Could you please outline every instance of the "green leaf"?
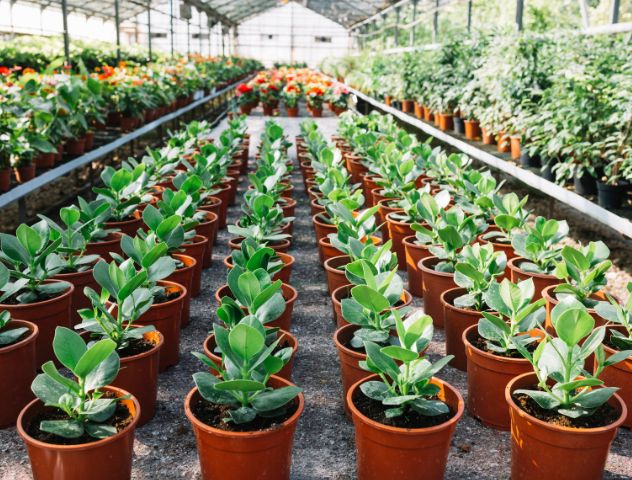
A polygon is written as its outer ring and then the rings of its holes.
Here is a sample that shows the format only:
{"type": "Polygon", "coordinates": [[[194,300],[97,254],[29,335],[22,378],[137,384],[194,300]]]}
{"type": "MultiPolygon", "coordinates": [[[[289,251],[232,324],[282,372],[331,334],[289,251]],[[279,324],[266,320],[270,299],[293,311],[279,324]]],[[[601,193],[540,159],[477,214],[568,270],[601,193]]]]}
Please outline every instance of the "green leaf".
{"type": "Polygon", "coordinates": [[[219,391],[231,391],[252,392],[259,391],[264,389],[267,387],[263,383],[256,381],[244,379],[238,379],[234,380],[220,381],[215,384],[214,388],[219,391]]]}
{"type": "Polygon", "coordinates": [[[410,350],[401,347],[395,346],[382,347],[381,352],[396,360],[399,360],[405,363],[411,362],[412,361],[419,357],[419,354],[410,350]]]}
{"type": "Polygon", "coordinates": [[[46,405],[56,405],[61,397],[69,392],[69,387],[59,383],[46,374],[38,374],[31,385],[31,389],[37,398],[38,398],[46,405]]]}
{"type": "Polygon", "coordinates": [[[81,357],[74,368],[72,370],[78,378],[85,378],[116,350],[116,343],[108,338],[94,343],[81,357]]]}
{"type": "Polygon", "coordinates": [[[89,391],[95,389],[110,385],[117,377],[120,367],[120,359],[117,353],[114,351],[104,360],[98,364],[96,368],[92,369],[85,377],[85,389],[89,391]]]}
{"type": "Polygon", "coordinates": [[[360,387],[361,391],[368,397],[372,399],[380,402],[389,396],[389,391],[388,387],[385,383],[378,381],[368,381],[361,384],[360,387]]]}
{"type": "Polygon", "coordinates": [[[82,423],[75,420],[45,420],[40,422],[40,430],[60,436],[60,437],[72,439],[81,437],[84,433],[84,426],[82,423]]]}
{"type": "Polygon", "coordinates": [[[588,335],[594,329],[594,320],[590,314],[584,309],[575,308],[565,311],[559,316],[555,325],[555,329],[559,338],[563,340],[570,348],[575,345],[582,339],[588,335]]]}
{"type": "Polygon", "coordinates": [[[263,335],[254,328],[244,324],[238,324],[229,333],[228,338],[231,350],[235,352],[244,361],[251,359],[260,352],[265,345],[265,339],[263,335]]]}
{"type": "Polygon", "coordinates": [[[53,343],[53,350],[59,362],[67,368],[74,372],[76,366],[81,358],[87,350],[85,343],[79,334],[65,327],[56,327],[53,343]]]}
{"type": "Polygon", "coordinates": [[[392,378],[397,378],[399,374],[399,368],[393,359],[381,352],[381,348],[376,344],[367,340],[365,343],[365,349],[368,357],[379,370],[392,378]]]}
{"type": "Polygon", "coordinates": [[[254,397],[251,402],[252,406],[259,412],[272,411],[282,407],[295,398],[301,393],[301,389],[295,386],[287,386],[285,387],[263,391],[254,397]]]}
{"type": "Polygon", "coordinates": [[[575,399],[575,403],[586,409],[593,409],[598,407],[602,405],[607,402],[610,398],[618,389],[613,387],[603,387],[601,388],[597,388],[587,392],[583,393],[576,398],[575,399]]]}
{"type": "Polygon", "coordinates": [[[379,292],[365,285],[359,285],[352,288],[351,292],[352,296],[359,304],[373,312],[378,313],[389,308],[390,304],[386,298],[379,292]]]}
{"type": "Polygon", "coordinates": [[[116,434],[118,430],[113,426],[89,422],[85,424],[85,431],[92,437],[100,439],[107,438],[116,434]]]}
{"type": "Polygon", "coordinates": [[[514,390],[514,394],[525,394],[532,398],[539,406],[547,410],[551,410],[559,406],[561,403],[550,394],[546,392],[533,390],[526,390],[520,389],[515,391],[514,390]]]}

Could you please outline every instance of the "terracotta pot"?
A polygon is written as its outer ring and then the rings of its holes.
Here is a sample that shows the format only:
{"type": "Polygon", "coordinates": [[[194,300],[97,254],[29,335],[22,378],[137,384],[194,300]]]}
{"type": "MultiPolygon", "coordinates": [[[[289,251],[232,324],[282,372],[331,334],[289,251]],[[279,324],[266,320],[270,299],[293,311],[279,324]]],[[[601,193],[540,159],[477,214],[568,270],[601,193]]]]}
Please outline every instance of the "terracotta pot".
{"type": "MultiPolygon", "coordinates": [[[[320,203],[321,197],[314,197],[310,202],[310,208],[312,216],[315,216],[320,214],[327,215],[326,212],[325,206],[320,203]]],[[[328,228],[330,225],[327,224],[328,228]]]]}
{"type": "Polygon", "coordinates": [[[509,135],[503,132],[498,132],[497,139],[497,151],[500,153],[506,153],[510,152],[510,139],[509,135]]]}
{"type": "MultiPolygon", "coordinates": [[[[262,431],[244,432],[228,432],[211,427],[198,420],[192,412],[192,406],[203,400],[196,388],[192,388],[185,400],[185,414],[192,424],[196,437],[202,480],[221,479],[231,480],[265,478],[282,480],[289,479],[290,475],[292,443],[296,424],[304,408],[304,398],[302,392],[298,397],[298,408],[292,416],[276,428],[262,431]]],[[[273,375],[268,384],[273,387],[280,387],[292,385],[291,383],[273,375]]]]}
{"type": "Polygon", "coordinates": [[[522,257],[518,257],[516,256],[508,261],[507,267],[510,272],[512,282],[515,283],[531,278],[533,280],[535,289],[533,301],[539,300],[542,296],[542,291],[547,287],[561,284],[561,280],[552,275],[540,274],[523,271],[520,267],[520,264],[526,260],[522,257]]]}
{"type": "Polygon", "coordinates": [[[386,95],[384,101],[385,105],[390,107],[392,103],[392,100],[390,96],[388,95],[386,95]]]}
{"type": "Polygon", "coordinates": [[[191,297],[195,298],[200,294],[201,288],[201,279],[203,266],[207,250],[210,248],[208,238],[200,235],[195,235],[191,241],[184,243],[181,247],[185,254],[195,259],[196,260],[196,264],[194,268],[193,279],[191,290],[191,297]]]}
{"type": "Polygon", "coordinates": [[[411,100],[403,100],[402,103],[402,112],[406,113],[410,113],[413,112],[414,108],[414,102],[411,100]]]}
{"type": "Polygon", "coordinates": [[[482,234],[477,237],[478,242],[485,244],[492,244],[494,251],[499,252],[504,252],[508,261],[518,256],[515,252],[511,244],[496,242],[492,240],[487,240],[482,237],[486,234],[482,234]]]}
{"type": "Polygon", "coordinates": [[[263,115],[266,116],[272,116],[274,113],[274,107],[271,105],[264,104],[262,105],[263,111],[263,115]]]}
{"type": "MultiPolygon", "coordinates": [[[[284,329],[280,329],[277,333],[277,338],[283,337],[289,344],[292,349],[292,354],[286,365],[275,375],[291,382],[294,361],[298,350],[298,340],[288,331],[284,329]]],[[[213,332],[205,339],[203,346],[205,355],[217,365],[221,365],[221,357],[216,350],[217,346],[213,332]]],[[[273,326],[270,323],[269,326],[273,326]]]]}
{"type": "Polygon", "coordinates": [[[108,113],[106,122],[108,126],[112,127],[116,127],[120,125],[120,122],[122,115],[120,112],[116,112],[112,111],[108,113]]]}
{"type": "Polygon", "coordinates": [[[197,260],[190,256],[179,254],[173,254],[172,257],[180,262],[182,266],[174,271],[166,280],[170,282],[176,283],[185,287],[187,292],[184,299],[181,318],[181,327],[186,327],[190,322],[190,305],[192,286],[194,278],[195,268],[197,264],[197,260]]]}
{"type": "Polygon", "coordinates": [[[467,406],[470,414],[483,422],[486,426],[501,430],[509,430],[510,426],[509,410],[505,406],[505,389],[509,381],[518,376],[532,371],[532,365],[525,358],[512,358],[495,355],[477,348],[474,344],[479,337],[477,325],[472,325],[463,332],[462,338],[465,348],[467,359],[467,368],[468,390],[467,406]]]}
{"type": "Polygon", "coordinates": [[[5,192],[9,190],[10,186],[11,178],[11,174],[10,176],[11,170],[8,168],[0,168],[0,192],[5,192]]]}
{"type": "Polygon", "coordinates": [[[146,352],[120,359],[121,367],[118,375],[112,384],[112,386],[128,391],[138,400],[140,407],[140,416],[138,426],[143,426],[154,417],[156,408],[160,352],[164,342],[164,336],[158,331],[146,332],[143,336],[145,340],[153,343],[154,347],[146,352]]]}
{"type": "Polygon", "coordinates": [[[359,329],[359,326],[348,324],[337,329],[334,334],[333,339],[337,349],[340,363],[342,387],[342,400],[346,415],[351,419],[351,411],[347,402],[347,394],[350,388],[357,382],[368,377],[371,373],[359,367],[359,362],[367,359],[366,354],[351,349],[347,347],[355,331],[359,329]]]}
{"type": "Polygon", "coordinates": [[[78,156],[82,155],[85,151],[85,138],[79,138],[81,139],[74,138],[76,139],[70,139],[66,141],[64,148],[66,154],[72,156],[78,156]]]}
{"type": "Polygon", "coordinates": [[[164,343],[160,354],[159,371],[162,372],[179,362],[181,320],[184,302],[187,292],[186,288],[179,284],[168,281],[161,281],[157,283],[166,289],[170,294],[174,292],[179,293],[178,297],[163,303],[158,304],[154,303],[135,323],[142,325],[152,325],[164,336],[164,343]]]}
{"type": "Polygon", "coordinates": [[[412,223],[400,221],[394,218],[393,212],[386,215],[386,221],[388,226],[390,239],[392,240],[392,244],[391,251],[397,255],[399,269],[405,269],[407,264],[406,261],[406,257],[405,248],[403,242],[404,238],[408,237],[415,234],[411,227],[412,223]]]}
{"type": "Polygon", "coordinates": [[[350,388],[347,395],[347,402],[350,407],[355,428],[356,458],[358,471],[357,475],[359,480],[380,480],[393,477],[393,470],[396,466],[397,478],[402,480],[431,479],[444,479],[446,465],[452,436],[456,426],[464,411],[464,401],[457,389],[434,376],[431,382],[439,387],[438,398],[450,406],[455,415],[444,423],[429,428],[407,429],[388,426],[374,421],[363,415],[353,403],[353,397],[362,383],[377,379],[376,374],[359,381],[350,388]]]}
{"type": "Polygon", "coordinates": [[[218,191],[214,193],[214,197],[220,198],[221,202],[219,207],[220,211],[218,215],[219,219],[219,228],[226,228],[227,210],[230,203],[230,186],[225,184],[220,185],[216,186],[213,189],[218,191]]]}
{"type": "Polygon", "coordinates": [[[33,159],[33,163],[34,163],[37,169],[46,169],[54,167],[55,163],[55,153],[41,153],[33,159]]]}
{"type": "Polygon", "coordinates": [[[71,303],[71,321],[73,326],[81,322],[81,318],[78,312],[78,310],[92,307],[91,301],[84,295],[84,288],[89,287],[98,292],[101,288],[94,278],[92,267],[88,270],[79,272],[60,274],[54,275],[53,279],[64,281],[69,283],[74,286],[71,303]]]}
{"type": "MultiPolygon", "coordinates": [[[[134,437],[134,433],[140,417],[140,407],[138,401],[133,397],[122,401],[129,410],[133,418],[132,423],[121,431],[110,437],[90,443],[77,445],[59,445],[41,442],[27,434],[29,427],[46,408],[41,401],[37,399],[28,404],[21,412],[17,422],[17,431],[26,444],[28,452],[34,479],[39,480],[51,479],[76,480],[83,480],[87,478],[98,480],[126,480],[131,478],[131,471],[134,437]]],[[[118,396],[129,395],[126,391],[111,386],[102,388],[103,391],[113,392],[118,396]]]]}
{"type": "Polygon", "coordinates": [[[218,229],[218,218],[216,214],[212,212],[205,211],[206,221],[200,223],[195,227],[196,233],[204,237],[208,240],[204,254],[202,268],[207,268],[211,266],[212,261],[213,245],[218,229]]]}
{"type": "Polygon", "coordinates": [[[487,145],[493,145],[495,142],[495,137],[493,133],[489,131],[484,127],[482,127],[481,130],[482,138],[482,142],[487,145]]]}
{"type": "MultiPolygon", "coordinates": [[[[559,302],[554,291],[556,284],[542,289],[542,296],[546,301],[546,316],[544,325],[547,332],[555,337],[555,331],[551,319],[551,311],[559,302]]],[[[596,327],[604,325],[607,322],[597,314],[594,308],[586,308],[587,312],[592,316],[595,321],[595,325],[596,327]]],[[[607,300],[604,292],[598,292],[591,297],[596,300],[607,300]]]]}
{"type": "Polygon", "coordinates": [[[0,412],[0,429],[15,425],[16,420],[22,408],[34,398],[31,388],[31,384],[37,373],[39,367],[36,363],[36,339],[39,333],[37,325],[31,322],[16,319],[0,330],[1,333],[18,328],[25,328],[29,330],[26,337],[13,344],[0,347],[0,389],[3,393],[3,403],[0,412]]]}
{"type": "Polygon", "coordinates": [[[316,235],[316,240],[317,242],[331,234],[337,233],[337,229],[335,225],[327,223],[322,219],[321,215],[312,215],[312,223],[313,223],[316,235]]]}
{"type": "Polygon", "coordinates": [[[240,110],[240,113],[244,115],[250,115],[251,112],[253,108],[250,104],[243,104],[239,106],[240,110]]]}
{"type": "Polygon", "coordinates": [[[434,111],[436,112],[433,112],[433,117],[434,125],[437,127],[439,127],[440,119],[440,115],[438,111],[434,111]]]}
{"type": "Polygon", "coordinates": [[[453,115],[452,114],[448,114],[440,113],[439,116],[439,128],[443,131],[452,130],[454,127],[453,115]]]}
{"type": "MultiPolygon", "coordinates": [[[[620,388],[617,392],[626,406],[629,413],[632,408],[632,356],[614,365],[605,368],[599,376],[600,379],[603,380],[605,385],[620,388]]],[[[606,359],[619,351],[605,344],[604,349],[606,353],[606,359]]],[[[623,426],[628,428],[632,428],[632,415],[628,414],[624,421],[623,426]]],[[[623,327],[616,326],[611,329],[616,329],[625,334],[623,327]]],[[[596,359],[595,361],[595,369],[596,367],[596,359]]]]}
{"type": "Polygon", "coordinates": [[[432,255],[429,250],[427,245],[420,245],[415,242],[416,238],[414,234],[403,239],[403,243],[405,252],[406,266],[408,274],[408,289],[411,294],[417,297],[423,297],[423,291],[422,284],[423,280],[422,276],[422,272],[419,266],[419,262],[423,259],[432,255]]]}
{"type": "Polygon", "coordinates": [[[281,198],[285,201],[281,205],[284,217],[293,217],[295,214],[295,210],[297,203],[293,198],[287,197],[283,197],[281,198]]]}
{"type": "Polygon", "coordinates": [[[463,332],[471,326],[477,325],[479,320],[484,316],[480,312],[473,310],[456,307],[453,303],[456,298],[467,293],[466,289],[462,288],[455,288],[445,291],[440,297],[444,312],[445,343],[446,349],[446,355],[454,355],[454,358],[450,361],[450,365],[462,371],[467,371],[467,358],[465,352],[465,346],[463,342],[463,332]]]}
{"type": "Polygon", "coordinates": [[[217,234],[217,229],[226,227],[226,218],[224,209],[222,207],[222,200],[219,198],[214,196],[210,196],[205,199],[207,203],[198,207],[201,210],[208,211],[214,213],[218,218],[217,228],[215,232],[215,236],[213,242],[216,240],[217,234]]]}
{"type": "Polygon", "coordinates": [[[35,164],[30,164],[32,165],[21,166],[15,169],[16,182],[23,183],[27,182],[31,180],[35,177],[35,170],[36,172],[35,164]]]}
{"type": "Polygon", "coordinates": [[[434,256],[423,258],[418,265],[422,273],[422,287],[424,302],[424,309],[425,313],[432,317],[434,326],[438,328],[444,328],[443,307],[440,298],[444,292],[457,286],[454,282],[454,273],[438,272],[433,267],[441,260],[434,256]]]}
{"type": "MultiPolygon", "coordinates": [[[[30,321],[36,324],[39,330],[39,334],[36,339],[36,364],[38,368],[47,361],[55,359],[52,344],[56,328],[60,326],[72,328],[71,313],[72,300],[74,291],[74,286],[68,283],[68,289],[61,294],[53,298],[39,302],[24,304],[0,304],[0,311],[4,310],[9,311],[12,317],[17,319],[30,321]]],[[[47,283],[59,282],[61,281],[52,279],[44,281],[47,283]]]]}
{"type": "Polygon", "coordinates": [[[330,295],[339,287],[350,284],[345,275],[345,270],[338,267],[343,267],[349,263],[350,259],[348,255],[343,255],[331,258],[324,263],[324,267],[327,275],[328,289],[330,295]]]}
{"type": "Polygon", "coordinates": [[[422,107],[419,103],[415,101],[413,106],[415,118],[422,119],[423,115],[423,111],[422,107]]]}
{"type": "MultiPolygon", "coordinates": [[[[286,253],[289,249],[291,245],[290,241],[286,239],[278,241],[268,243],[267,246],[271,248],[277,252],[286,253]]],[[[236,237],[229,240],[228,244],[231,250],[241,250],[241,244],[245,238],[242,237],[236,237]]]]}
{"type": "Polygon", "coordinates": [[[505,398],[510,410],[512,449],[512,465],[511,480],[556,478],[560,475],[560,468],[563,468],[565,478],[578,480],[599,479],[603,477],[604,469],[610,445],[615,437],[618,428],[623,422],[628,412],[619,395],[614,394],[608,403],[621,413],[619,418],[609,426],[588,429],[563,427],[544,422],[528,414],[515,404],[511,395],[517,389],[534,387],[538,382],[534,373],[527,373],[514,378],[508,384],[505,390],[505,398]]]}
{"type": "Polygon", "coordinates": [[[472,120],[464,120],[465,128],[465,135],[466,139],[471,140],[479,140],[481,136],[480,125],[478,121],[472,120]]]}
{"type": "MultiPolygon", "coordinates": [[[[283,261],[284,265],[280,270],[273,275],[272,280],[280,280],[285,283],[289,284],[292,270],[292,267],[295,262],[295,258],[293,256],[279,252],[277,252],[277,256],[283,261]]],[[[233,267],[232,257],[230,256],[225,257],[223,261],[228,270],[232,269],[233,267]]]]}
{"type": "Polygon", "coordinates": [[[521,136],[512,135],[510,138],[510,147],[511,157],[513,160],[517,160],[520,158],[521,154],[521,136]]]}
{"type": "Polygon", "coordinates": [[[135,128],[136,124],[136,119],[133,117],[128,117],[122,116],[120,119],[120,127],[122,132],[125,133],[131,132],[135,128]]]}
{"type": "Polygon", "coordinates": [[[299,108],[298,106],[294,107],[285,106],[287,114],[287,116],[292,118],[297,117],[298,117],[299,113],[299,108]]]}
{"type": "Polygon", "coordinates": [[[377,223],[381,225],[380,229],[382,233],[382,238],[384,242],[391,240],[390,232],[388,224],[387,217],[390,213],[399,213],[404,212],[402,208],[390,206],[391,203],[398,199],[381,197],[379,193],[374,190],[373,193],[374,203],[379,206],[378,211],[376,215],[377,223]]]}
{"type": "Polygon", "coordinates": [[[423,118],[424,121],[428,122],[432,122],[433,120],[433,116],[431,111],[429,107],[425,106],[422,106],[423,118]]]}
{"type": "Polygon", "coordinates": [[[375,189],[379,189],[380,188],[376,181],[381,177],[373,175],[367,174],[362,177],[363,190],[367,207],[369,208],[374,206],[374,200],[372,192],[375,189]]]}
{"type": "Polygon", "coordinates": [[[350,173],[352,178],[353,183],[359,183],[362,179],[362,175],[368,173],[368,169],[362,161],[362,158],[352,158],[349,162],[351,169],[350,173]]]}
{"type": "Polygon", "coordinates": [[[128,220],[122,221],[109,221],[104,223],[104,227],[107,229],[114,229],[118,230],[122,233],[132,237],[136,236],[138,229],[142,229],[144,225],[141,214],[138,210],[134,214],[134,218],[128,220]]]}
{"type": "Polygon", "coordinates": [[[122,251],[120,245],[121,234],[117,232],[112,232],[105,240],[97,242],[88,242],[85,254],[88,255],[98,255],[108,263],[112,261],[111,253],[117,253],[122,255],[122,251]]]}
{"type": "MultiPolygon", "coordinates": [[[[281,291],[286,304],[284,312],[275,320],[266,324],[269,327],[277,327],[286,331],[290,330],[294,305],[298,297],[298,293],[295,288],[287,284],[283,283],[281,287],[281,291]]],[[[235,298],[227,284],[224,284],[217,289],[214,296],[218,306],[221,305],[221,298],[226,297],[235,298]]],[[[247,308],[241,307],[244,312],[247,313],[247,308]]]]}
{"type": "MultiPolygon", "coordinates": [[[[342,314],[342,308],[341,301],[352,296],[350,292],[354,285],[349,284],[340,287],[333,291],[331,295],[334,317],[338,328],[342,327],[350,324],[344,318],[342,314]]],[[[395,310],[399,310],[412,304],[412,296],[408,291],[404,290],[400,300],[392,309],[395,310]]]]}

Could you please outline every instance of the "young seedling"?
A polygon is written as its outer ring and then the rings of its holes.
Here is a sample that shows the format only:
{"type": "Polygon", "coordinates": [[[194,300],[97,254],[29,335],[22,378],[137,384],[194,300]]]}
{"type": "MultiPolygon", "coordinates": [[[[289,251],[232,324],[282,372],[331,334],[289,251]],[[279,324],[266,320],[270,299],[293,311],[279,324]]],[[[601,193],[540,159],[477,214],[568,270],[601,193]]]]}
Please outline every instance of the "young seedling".
{"type": "Polygon", "coordinates": [[[482,245],[477,243],[472,245],[466,245],[460,252],[458,262],[455,267],[454,282],[459,286],[466,289],[467,293],[454,299],[454,306],[461,308],[467,308],[483,312],[486,308],[484,297],[485,293],[495,281],[496,278],[504,273],[506,264],[506,256],[504,252],[496,252],[491,244],[482,245]]]}
{"type": "Polygon", "coordinates": [[[566,221],[548,220],[540,216],[535,219],[533,226],[525,225],[524,231],[514,234],[512,240],[512,245],[516,253],[527,260],[520,263],[519,267],[526,272],[551,275],[556,265],[561,259],[561,248],[557,245],[567,236],[569,228],[566,221]]]}

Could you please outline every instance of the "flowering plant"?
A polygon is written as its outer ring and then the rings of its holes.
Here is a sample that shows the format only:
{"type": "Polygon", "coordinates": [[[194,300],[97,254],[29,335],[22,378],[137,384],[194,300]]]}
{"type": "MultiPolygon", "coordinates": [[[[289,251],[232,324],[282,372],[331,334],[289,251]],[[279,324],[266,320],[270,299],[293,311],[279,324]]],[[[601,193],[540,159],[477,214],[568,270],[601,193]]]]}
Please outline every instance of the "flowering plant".
{"type": "Polygon", "coordinates": [[[306,97],[308,106],[315,110],[321,110],[323,103],[325,99],[325,89],[320,85],[313,84],[309,85],[306,93],[306,97]]]}
{"type": "Polygon", "coordinates": [[[257,93],[253,87],[248,84],[242,83],[236,89],[237,102],[241,105],[256,103],[258,99],[257,93]]]}
{"type": "Polygon", "coordinates": [[[347,108],[350,96],[351,95],[349,91],[343,84],[337,84],[330,87],[327,92],[327,96],[328,100],[333,106],[346,109],[347,108]]]}
{"type": "Polygon", "coordinates": [[[282,95],[284,102],[286,106],[292,108],[297,106],[300,100],[303,96],[303,93],[300,84],[296,82],[292,82],[287,84],[283,90],[282,95]]]}

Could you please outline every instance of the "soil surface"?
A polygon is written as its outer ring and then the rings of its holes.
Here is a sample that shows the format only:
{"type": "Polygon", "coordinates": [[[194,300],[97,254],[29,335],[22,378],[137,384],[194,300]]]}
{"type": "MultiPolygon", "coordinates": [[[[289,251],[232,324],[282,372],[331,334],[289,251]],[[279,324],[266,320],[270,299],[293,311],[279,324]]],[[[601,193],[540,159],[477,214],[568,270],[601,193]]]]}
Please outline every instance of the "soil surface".
{"type": "MultiPolygon", "coordinates": [[[[305,410],[298,422],[293,451],[292,480],[350,480],[355,478],[355,453],[353,424],[344,415],[338,355],[332,338],[336,328],[324,270],[320,265],[311,219],[309,203],[298,167],[295,162],[293,197],[298,201],[295,215],[293,243],[289,253],[295,257],[291,281],[299,295],[294,309],[291,332],[298,338],[299,350],[294,364],[293,381],[305,391],[305,410]]],[[[138,480],[201,479],[194,434],[184,412],[183,404],[185,396],[193,386],[192,374],[206,369],[189,351],[201,352],[203,343],[216,317],[213,294],[226,280],[226,269],[221,260],[230,253],[227,243],[232,236],[222,228],[213,250],[213,265],[203,272],[201,295],[191,301],[191,324],[182,330],[180,363],[160,375],[156,418],[136,431],[132,478],[138,480]]],[[[447,480],[507,480],[510,476],[510,433],[486,428],[466,412],[458,423],[451,444],[446,473],[447,480]]],[[[26,449],[14,428],[0,430],[0,480],[29,480],[31,476],[26,449]]],[[[632,433],[626,429],[620,429],[611,447],[604,479],[632,479],[632,433]]],[[[626,283],[632,279],[628,273],[616,267],[607,276],[612,286],[609,291],[622,299],[627,298],[626,283]]],[[[448,366],[438,376],[455,387],[467,398],[467,378],[465,373],[448,366]]],[[[265,119],[257,114],[249,118],[251,138],[251,165],[265,119]]],[[[427,353],[433,362],[445,354],[445,338],[442,330],[437,329],[427,353]]],[[[279,117],[279,121],[292,141],[299,132],[299,125],[304,118],[279,117]]],[[[329,117],[316,120],[325,135],[335,134],[337,119],[329,117]]],[[[239,217],[239,204],[229,207],[228,225],[239,217]]],[[[241,199],[248,183],[242,175],[237,200],[241,199]]],[[[528,206],[540,210],[542,199],[531,197],[528,206]]],[[[565,218],[568,212],[556,211],[550,218],[565,218]]],[[[415,297],[412,307],[423,307],[423,301],[415,297]]],[[[618,255],[630,257],[629,250],[622,247],[618,255]]],[[[617,244],[611,244],[609,237],[607,241],[616,256],[617,244]]],[[[295,146],[288,151],[295,160],[295,146]]],[[[223,122],[215,132],[223,130],[227,125],[223,122]]],[[[405,280],[406,272],[400,271],[405,280]]]]}
{"type": "MultiPolygon", "coordinates": [[[[514,393],[512,397],[514,401],[522,410],[536,418],[550,424],[562,427],[575,428],[583,428],[587,429],[601,427],[609,425],[615,422],[620,416],[616,409],[607,403],[597,408],[593,414],[589,416],[584,416],[577,418],[571,418],[558,413],[552,410],[548,410],[541,407],[530,397],[525,394],[518,394],[514,393]]],[[[537,385],[526,389],[529,390],[538,390],[537,385]]]]}
{"type": "Polygon", "coordinates": [[[117,352],[121,358],[125,358],[135,356],[151,350],[157,344],[142,338],[140,339],[134,339],[130,340],[127,346],[117,352]]]}

